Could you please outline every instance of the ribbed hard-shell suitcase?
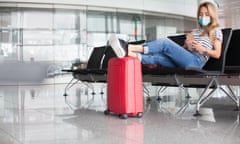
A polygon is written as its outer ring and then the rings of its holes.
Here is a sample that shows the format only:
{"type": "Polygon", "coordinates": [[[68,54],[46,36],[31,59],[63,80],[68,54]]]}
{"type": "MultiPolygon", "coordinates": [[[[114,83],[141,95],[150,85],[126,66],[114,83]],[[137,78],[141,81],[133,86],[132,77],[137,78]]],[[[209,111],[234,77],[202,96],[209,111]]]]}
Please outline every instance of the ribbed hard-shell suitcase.
{"type": "Polygon", "coordinates": [[[142,117],[144,111],[143,102],[142,78],[142,74],[141,65],[140,61],[136,58],[132,57],[126,57],[122,58],[112,58],[110,59],[108,64],[107,85],[107,109],[104,113],[106,114],[113,113],[119,114],[120,118],[124,118],[125,119],[129,116],[133,116],[142,117]]]}

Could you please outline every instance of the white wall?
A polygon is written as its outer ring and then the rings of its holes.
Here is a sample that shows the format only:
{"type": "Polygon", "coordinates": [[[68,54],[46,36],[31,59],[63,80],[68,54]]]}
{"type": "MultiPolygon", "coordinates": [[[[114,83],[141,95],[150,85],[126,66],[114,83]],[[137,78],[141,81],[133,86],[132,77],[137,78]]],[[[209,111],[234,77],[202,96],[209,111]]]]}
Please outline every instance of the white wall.
{"type": "Polygon", "coordinates": [[[196,0],[0,0],[0,2],[20,2],[35,3],[39,3],[60,4],[79,5],[98,6],[104,7],[119,8],[123,8],[137,10],[141,10],[157,12],[161,12],[165,13],[181,15],[185,16],[194,17],[196,16],[197,6],[198,1],[196,0]]]}

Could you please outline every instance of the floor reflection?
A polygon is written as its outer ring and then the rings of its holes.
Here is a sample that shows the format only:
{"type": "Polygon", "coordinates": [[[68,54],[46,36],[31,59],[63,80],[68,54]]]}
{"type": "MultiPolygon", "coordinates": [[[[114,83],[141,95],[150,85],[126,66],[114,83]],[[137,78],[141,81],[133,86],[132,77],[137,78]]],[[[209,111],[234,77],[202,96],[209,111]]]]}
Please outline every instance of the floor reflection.
{"type": "Polygon", "coordinates": [[[226,97],[218,98],[213,98],[200,109],[202,117],[194,117],[196,106],[194,97],[187,101],[184,97],[180,97],[177,92],[176,96],[170,89],[160,94],[161,98],[160,100],[155,88],[151,89],[148,95],[144,95],[144,107],[145,111],[142,118],[129,117],[128,119],[123,120],[116,116],[109,115],[105,116],[103,112],[106,108],[106,85],[94,84],[94,90],[80,85],[76,85],[69,89],[67,101],[63,95],[65,84],[56,84],[52,85],[36,85],[32,86],[28,85],[18,86],[0,86],[0,144],[60,144],[71,143],[76,144],[81,143],[118,144],[139,144],[146,143],[150,144],[161,143],[173,143],[184,144],[193,142],[198,144],[207,143],[217,143],[221,144],[225,143],[232,144],[240,143],[239,112],[233,111],[234,105],[226,97]],[[178,112],[183,107],[187,105],[184,111],[178,112]],[[151,95],[151,101],[147,100],[151,95]]]}

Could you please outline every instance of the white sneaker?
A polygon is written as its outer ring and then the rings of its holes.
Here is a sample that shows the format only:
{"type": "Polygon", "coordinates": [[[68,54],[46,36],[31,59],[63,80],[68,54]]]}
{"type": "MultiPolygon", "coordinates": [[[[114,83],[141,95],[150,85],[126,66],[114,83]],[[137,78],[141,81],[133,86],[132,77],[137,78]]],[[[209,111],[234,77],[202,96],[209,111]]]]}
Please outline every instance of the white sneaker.
{"type": "Polygon", "coordinates": [[[115,53],[116,54],[118,58],[122,58],[126,56],[126,52],[122,46],[121,45],[118,38],[117,38],[116,34],[111,34],[110,38],[109,39],[109,43],[115,53]]]}

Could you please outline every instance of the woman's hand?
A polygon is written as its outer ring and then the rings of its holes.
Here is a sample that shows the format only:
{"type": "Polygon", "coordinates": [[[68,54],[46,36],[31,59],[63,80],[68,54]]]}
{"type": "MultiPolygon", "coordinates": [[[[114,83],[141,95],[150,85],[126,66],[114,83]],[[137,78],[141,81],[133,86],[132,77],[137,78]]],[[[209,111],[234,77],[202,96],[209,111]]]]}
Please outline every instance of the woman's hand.
{"type": "Polygon", "coordinates": [[[206,48],[203,46],[202,46],[201,42],[194,41],[192,42],[192,46],[194,49],[196,51],[202,54],[207,55],[214,58],[218,59],[221,55],[221,49],[222,41],[217,39],[216,39],[213,46],[213,50],[212,48],[211,50],[206,48]]]}
{"type": "Polygon", "coordinates": [[[194,40],[194,38],[192,34],[188,33],[187,35],[186,33],[186,38],[185,42],[184,47],[190,50],[192,50],[192,43],[194,40]]]}
{"type": "Polygon", "coordinates": [[[204,47],[203,47],[201,42],[196,41],[192,41],[192,48],[196,51],[201,54],[207,54],[207,49],[204,47]]]}

